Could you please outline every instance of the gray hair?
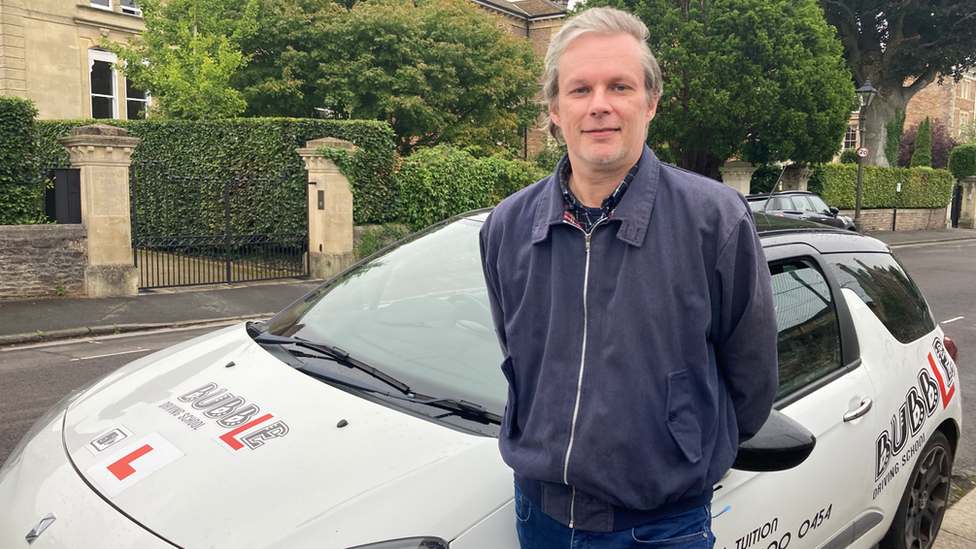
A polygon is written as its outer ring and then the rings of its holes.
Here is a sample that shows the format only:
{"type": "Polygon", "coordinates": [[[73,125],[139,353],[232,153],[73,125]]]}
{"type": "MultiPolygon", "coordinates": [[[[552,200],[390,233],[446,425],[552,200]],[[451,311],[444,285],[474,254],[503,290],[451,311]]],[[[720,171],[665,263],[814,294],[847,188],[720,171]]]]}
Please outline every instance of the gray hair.
{"type": "MultiPolygon", "coordinates": [[[[662,75],[658,64],[647,43],[649,32],[645,24],[633,14],[608,7],[599,7],[586,10],[573,17],[569,18],[552,40],[545,58],[545,67],[543,77],[543,101],[547,108],[558,101],[559,88],[558,83],[559,75],[558,68],[562,55],[573,41],[583,35],[589,33],[612,36],[623,34],[629,34],[637,39],[639,43],[641,62],[644,72],[644,85],[648,103],[652,103],[660,97],[663,86],[662,75]]],[[[543,121],[543,127],[560,143],[564,142],[561,129],[553,123],[547,111],[543,121]]]]}

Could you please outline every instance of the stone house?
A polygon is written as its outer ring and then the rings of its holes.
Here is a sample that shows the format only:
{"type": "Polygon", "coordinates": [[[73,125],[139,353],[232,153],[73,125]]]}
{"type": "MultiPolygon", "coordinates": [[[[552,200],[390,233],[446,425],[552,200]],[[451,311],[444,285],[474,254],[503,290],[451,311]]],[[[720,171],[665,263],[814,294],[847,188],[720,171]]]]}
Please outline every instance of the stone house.
{"type": "Polygon", "coordinates": [[[99,46],[101,38],[120,43],[144,30],[144,23],[135,0],[4,0],[0,5],[0,94],[27,98],[34,101],[41,119],[101,118],[129,119],[139,117],[150,99],[144,92],[132,88],[120,72],[112,69],[116,57],[99,46]]]}
{"type": "Polygon", "coordinates": [[[927,116],[931,119],[941,119],[947,122],[951,133],[954,137],[958,137],[964,127],[976,117],[976,71],[968,71],[958,83],[948,78],[941,85],[934,82],[916,94],[910,101],[906,110],[906,128],[919,123],[927,116]]]}
{"type": "MultiPolygon", "coordinates": [[[[533,50],[541,59],[546,55],[551,38],[561,29],[567,10],[568,0],[471,0],[482,8],[501,17],[506,30],[514,35],[527,38],[531,41],[533,50]]],[[[547,134],[538,128],[531,128],[525,138],[524,154],[530,158],[545,148],[549,138],[547,134]]]]}
{"type": "MultiPolygon", "coordinates": [[[[905,129],[917,124],[927,117],[931,120],[940,119],[947,122],[951,133],[955,137],[959,136],[968,123],[976,119],[976,71],[968,71],[959,82],[947,78],[943,83],[933,82],[916,94],[909,102],[906,109],[905,129]]],[[[855,148],[859,145],[858,124],[858,111],[853,111],[849,122],[848,129],[843,142],[843,149],[855,148]]]]}

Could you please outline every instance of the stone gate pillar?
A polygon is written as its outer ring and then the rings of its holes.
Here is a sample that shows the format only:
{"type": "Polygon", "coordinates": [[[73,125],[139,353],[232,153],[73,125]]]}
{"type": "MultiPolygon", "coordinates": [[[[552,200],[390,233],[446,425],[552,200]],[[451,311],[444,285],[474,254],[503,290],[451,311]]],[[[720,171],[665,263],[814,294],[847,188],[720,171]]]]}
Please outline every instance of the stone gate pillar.
{"type": "Polygon", "coordinates": [[[750,190],[751,178],[756,169],[753,165],[747,162],[739,161],[731,161],[724,164],[719,170],[722,174],[723,182],[727,185],[737,190],[744,195],[748,195],[750,190]]]}
{"type": "Polygon", "coordinates": [[[349,182],[332,160],[319,153],[318,149],[323,146],[346,149],[351,157],[354,148],[351,143],[329,137],[308,141],[305,148],[296,149],[308,169],[308,213],[310,276],[316,279],[328,279],[355,263],[353,251],[353,198],[349,182]]]}
{"type": "Polygon", "coordinates": [[[969,176],[958,182],[961,186],[961,204],[960,215],[958,223],[958,228],[976,228],[976,176],[969,176]]]}
{"type": "Polygon", "coordinates": [[[814,171],[809,168],[794,164],[786,168],[782,175],[781,186],[781,191],[808,191],[808,180],[814,171]]]}
{"type": "Polygon", "coordinates": [[[131,153],[141,140],[127,135],[125,129],[101,124],[73,128],[70,136],[57,139],[69,153],[72,167],[80,169],[80,179],[82,222],[87,232],[88,259],[85,274],[85,288],[88,297],[135,295],[138,291],[139,276],[134,261],[131,242],[129,172],[131,153]]]}

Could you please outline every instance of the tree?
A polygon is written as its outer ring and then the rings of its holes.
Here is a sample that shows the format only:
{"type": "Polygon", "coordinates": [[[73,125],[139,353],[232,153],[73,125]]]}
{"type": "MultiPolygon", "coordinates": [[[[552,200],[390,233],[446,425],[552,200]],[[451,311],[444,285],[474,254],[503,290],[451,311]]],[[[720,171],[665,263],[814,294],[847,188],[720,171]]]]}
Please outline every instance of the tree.
{"type": "Polygon", "coordinates": [[[610,5],[633,12],[645,22],[650,32],[649,44],[664,72],[664,90],[647,140],[653,145],[667,143],[680,166],[715,178],[723,161],[738,156],[757,164],[788,159],[804,162],[828,162],[841,146],[854,98],[850,75],[843,64],[842,51],[815,0],[589,0],[585,6],[610,5]]]}
{"type": "Polygon", "coordinates": [[[386,120],[394,127],[399,151],[405,155],[415,148],[443,143],[480,147],[486,151],[521,146],[521,131],[535,121],[540,109],[530,101],[536,91],[541,66],[528,41],[506,33],[498,18],[485,12],[469,0],[368,0],[355,2],[351,8],[326,0],[262,0],[259,31],[247,44],[244,51],[254,56],[254,62],[235,78],[235,85],[248,96],[248,114],[306,116],[316,112],[330,117],[386,120]]]}
{"type": "MultiPolygon", "coordinates": [[[[844,55],[858,86],[870,77],[873,86],[880,92],[867,111],[866,146],[873,151],[882,151],[885,143],[886,124],[894,119],[897,109],[905,110],[908,102],[918,91],[935,81],[942,82],[944,78],[960,78],[967,70],[976,66],[976,34],[972,30],[976,24],[976,2],[970,0],[819,0],[828,22],[835,27],[844,48],[844,55]]],[[[888,163],[885,155],[873,154],[867,158],[869,163],[884,166],[888,163]]]]}
{"type": "Polygon", "coordinates": [[[130,38],[125,46],[103,40],[102,45],[119,57],[119,67],[136,86],[149,92],[152,97],[151,115],[165,118],[204,119],[231,117],[242,113],[247,106],[242,94],[229,86],[230,77],[249,60],[239,49],[241,41],[256,30],[256,0],[139,0],[146,28],[140,36],[130,38]]]}
{"type": "MultiPolygon", "coordinates": [[[[948,164],[948,159],[951,152],[959,143],[952,137],[946,121],[940,118],[931,120],[930,128],[931,167],[939,169],[946,168],[948,164]]],[[[916,137],[920,124],[914,124],[905,131],[899,146],[897,165],[901,167],[909,167],[916,147],[916,137]]]]}
{"type": "Polygon", "coordinates": [[[887,161],[889,165],[893,166],[897,164],[900,143],[904,132],[904,125],[906,118],[906,112],[902,109],[896,109],[894,119],[890,121],[886,124],[886,135],[884,153],[887,161]]]}
{"type": "Polygon", "coordinates": [[[931,125],[929,117],[926,117],[918,126],[916,134],[914,151],[911,158],[910,167],[932,167],[931,125]]]}

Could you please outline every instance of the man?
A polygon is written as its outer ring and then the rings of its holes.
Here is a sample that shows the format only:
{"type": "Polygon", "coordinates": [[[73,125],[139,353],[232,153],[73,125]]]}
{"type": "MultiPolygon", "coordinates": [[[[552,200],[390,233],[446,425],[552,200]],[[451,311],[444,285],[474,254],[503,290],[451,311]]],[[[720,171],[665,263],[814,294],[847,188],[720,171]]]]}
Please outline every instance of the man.
{"type": "Polygon", "coordinates": [[[481,232],[482,257],[494,322],[503,352],[509,394],[499,439],[502,456],[515,472],[517,525],[521,547],[629,547],[667,540],[666,547],[712,548],[710,505],[713,487],[733,463],[738,444],[754,435],[767,418],[778,384],[776,360],[776,325],[768,270],[746,200],[730,187],[659,162],[644,142],[661,90],[661,74],[646,42],[648,29],[632,14],[598,7],[571,18],[554,38],[546,58],[544,92],[550,113],[550,133],[566,142],[568,153],[550,176],[504,200],[488,218],[481,232]]]}

